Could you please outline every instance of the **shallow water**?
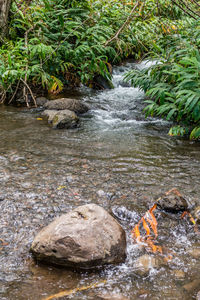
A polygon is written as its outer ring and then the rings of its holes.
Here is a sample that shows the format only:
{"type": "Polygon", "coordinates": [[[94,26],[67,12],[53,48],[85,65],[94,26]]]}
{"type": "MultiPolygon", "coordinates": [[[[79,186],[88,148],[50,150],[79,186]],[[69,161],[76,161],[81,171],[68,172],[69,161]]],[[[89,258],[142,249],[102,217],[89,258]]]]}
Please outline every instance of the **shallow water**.
{"type": "Polygon", "coordinates": [[[139,66],[128,62],[126,65],[118,67],[114,70],[113,81],[116,89],[96,92],[85,87],[73,92],[73,97],[80,99],[90,105],[91,111],[82,117],[80,129],[72,130],[53,130],[43,121],[38,121],[39,112],[9,107],[0,107],[0,252],[0,300],[19,299],[39,300],[58,292],[106,280],[97,288],[73,294],[70,299],[96,299],[98,294],[121,294],[132,299],[180,299],[184,300],[195,299],[196,292],[200,287],[194,287],[188,292],[184,289],[184,285],[195,280],[199,279],[200,259],[196,259],[188,254],[189,250],[200,247],[199,237],[188,222],[166,218],[159,223],[159,242],[173,252],[173,259],[166,264],[160,263],[158,267],[153,269],[145,276],[139,276],[134,268],[134,262],[141,254],[145,254],[146,250],[135,245],[131,239],[130,232],[134,225],[152,204],[159,194],[176,186],[193,203],[200,205],[200,171],[200,144],[182,139],[170,138],[167,133],[171,124],[157,119],[145,119],[141,112],[143,105],[144,94],[137,89],[123,86],[123,74],[132,67],[144,67],[144,63],[139,66]],[[119,220],[127,232],[128,254],[126,262],[118,266],[108,266],[99,272],[81,273],[34,264],[28,251],[31,243],[38,230],[58,216],[79,205],[93,202],[101,205],[105,208],[128,212],[131,218],[127,218],[127,214],[119,220]],[[182,276],[177,276],[177,270],[182,270],[182,276]]]}

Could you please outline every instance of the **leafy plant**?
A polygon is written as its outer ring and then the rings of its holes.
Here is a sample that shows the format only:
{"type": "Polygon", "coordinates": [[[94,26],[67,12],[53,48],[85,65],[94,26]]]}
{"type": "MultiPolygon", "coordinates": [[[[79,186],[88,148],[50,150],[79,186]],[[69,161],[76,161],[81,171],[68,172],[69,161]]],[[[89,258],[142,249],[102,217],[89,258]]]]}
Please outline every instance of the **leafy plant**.
{"type": "Polygon", "coordinates": [[[158,63],[142,71],[136,70],[131,71],[126,77],[135,87],[139,87],[144,90],[149,99],[145,101],[147,105],[144,110],[145,110],[146,115],[157,116],[180,123],[180,125],[171,128],[169,134],[175,136],[182,136],[189,133],[191,139],[200,139],[200,56],[199,50],[200,40],[200,23],[193,21],[190,31],[192,38],[185,34],[185,28],[179,31],[179,35],[175,35],[167,39],[168,43],[164,42],[161,51],[159,51],[158,63]]]}

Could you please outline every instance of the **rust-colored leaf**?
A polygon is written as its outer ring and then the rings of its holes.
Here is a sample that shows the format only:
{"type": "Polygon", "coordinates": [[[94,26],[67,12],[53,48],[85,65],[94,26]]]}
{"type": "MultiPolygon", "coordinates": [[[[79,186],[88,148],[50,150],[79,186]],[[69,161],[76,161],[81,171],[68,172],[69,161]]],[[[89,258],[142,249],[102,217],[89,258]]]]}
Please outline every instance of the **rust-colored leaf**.
{"type": "Polygon", "coordinates": [[[142,220],[144,229],[145,229],[147,237],[148,236],[150,235],[150,229],[147,223],[144,218],[143,216],[142,220]]]}
{"type": "Polygon", "coordinates": [[[134,237],[136,238],[137,242],[141,242],[141,238],[139,228],[139,222],[134,228],[132,232],[134,237]]]}
{"type": "Polygon", "coordinates": [[[149,223],[150,224],[153,231],[155,235],[156,238],[158,236],[157,229],[157,221],[155,217],[151,211],[151,214],[149,210],[145,215],[145,218],[149,223]]]}

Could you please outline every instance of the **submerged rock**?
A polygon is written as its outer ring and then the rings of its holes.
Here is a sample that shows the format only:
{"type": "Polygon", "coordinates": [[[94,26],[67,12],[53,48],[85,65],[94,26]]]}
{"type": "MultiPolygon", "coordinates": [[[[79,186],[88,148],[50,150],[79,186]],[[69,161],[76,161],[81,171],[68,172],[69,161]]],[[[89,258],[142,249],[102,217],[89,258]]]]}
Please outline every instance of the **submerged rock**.
{"type": "Polygon", "coordinates": [[[47,102],[44,106],[46,109],[51,110],[69,110],[74,112],[78,114],[86,113],[89,109],[89,107],[85,104],[80,101],[75,99],[65,98],[60,98],[62,99],[52,100],[47,102]]]}
{"type": "Polygon", "coordinates": [[[62,129],[64,128],[69,129],[74,128],[78,126],[79,119],[75,113],[69,110],[64,110],[57,112],[54,116],[52,121],[52,125],[54,129],[62,129]]]}
{"type": "Polygon", "coordinates": [[[157,263],[155,258],[151,256],[146,254],[138,258],[137,259],[134,265],[135,271],[138,275],[143,276],[147,275],[149,273],[150,269],[157,267],[157,263]]]}
{"type": "Polygon", "coordinates": [[[157,207],[166,212],[173,213],[177,213],[182,212],[188,209],[188,202],[181,196],[174,193],[171,193],[166,196],[162,197],[159,201],[158,200],[157,207]]]}
{"type": "Polygon", "coordinates": [[[64,128],[69,129],[74,128],[78,126],[79,119],[75,113],[69,110],[64,110],[60,111],[54,110],[45,110],[42,114],[42,116],[47,118],[48,119],[48,123],[51,124],[54,129],[62,129],[64,128]]]}
{"type": "Polygon", "coordinates": [[[46,110],[42,112],[42,117],[48,118],[47,119],[49,124],[50,123],[51,124],[53,120],[54,116],[59,112],[56,110],[46,110]]]}
{"type": "Polygon", "coordinates": [[[37,260],[45,261],[51,263],[64,266],[77,268],[88,269],[107,264],[111,264],[123,262],[126,256],[126,239],[125,232],[113,217],[101,207],[95,204],[90,204],[81,206],[66,214],[56,219],[46,227],[38,233],[33,242],[31,247],[31,251],[37,260]]]}
{"type": "Polygon", "coordinates": [[[200,259],[200,247],[198,248],[193,248],[188,251],[188,254],[194,258],[196,259],[200,259]]]}

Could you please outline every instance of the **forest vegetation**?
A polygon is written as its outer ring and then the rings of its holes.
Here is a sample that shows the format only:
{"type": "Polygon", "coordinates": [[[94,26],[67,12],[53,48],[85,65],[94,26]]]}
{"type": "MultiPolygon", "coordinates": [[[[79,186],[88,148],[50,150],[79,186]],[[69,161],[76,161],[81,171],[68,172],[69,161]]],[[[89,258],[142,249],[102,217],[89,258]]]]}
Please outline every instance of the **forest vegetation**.
{"type": "Polygon", "coordinates": [[[94,87],[94,76],[99,75],[110,81],[112,66],[121,63],[128,58],[132,58],[136,60],[152,59],[158,62],[149,68],[142,70],[133,70],[126,75],[126,80],[130,80],[133,86],[143,89],[147,97],[145,110],[146,116],[157,116],[170,120],[176,125],[171,128],[169,134],[182,136],[186,135],[193,139],[200,139],[200,33],[200,3],[196,0],[148,0],[144,1],[96,0],[26,0],[28,1],[18,0],[11,2],[7,30],[1,27],[0,52],[0,103],[13,103],[19,90],[22,90],[27,102],[28,94],[32,98],[33,106],[35,102],[34,91],[41,90],[55,94],[61,92],[64,86],[75,87],[81,84],[94,87]]]}

